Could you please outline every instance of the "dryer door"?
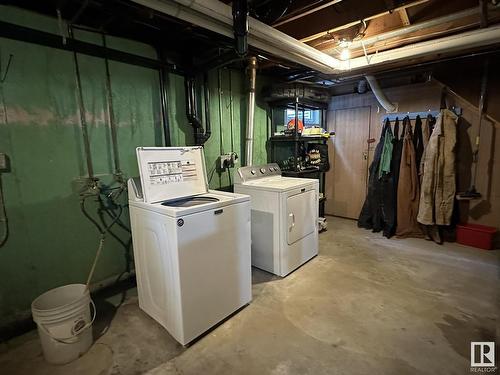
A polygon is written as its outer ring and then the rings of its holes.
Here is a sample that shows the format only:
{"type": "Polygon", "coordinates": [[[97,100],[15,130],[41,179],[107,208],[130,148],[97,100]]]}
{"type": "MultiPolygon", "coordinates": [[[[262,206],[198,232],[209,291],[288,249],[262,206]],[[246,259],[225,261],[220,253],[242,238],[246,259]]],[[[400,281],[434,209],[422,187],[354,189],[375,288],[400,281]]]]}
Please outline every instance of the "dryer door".
{"type": "Polygon", "coordinates": [[[288,228],[287,235],[287,242],[289,246],[313,232],[316,231],[317,219],[317,210],[315,189],[305,191],[287,198],[287,224],[288,228]]]}

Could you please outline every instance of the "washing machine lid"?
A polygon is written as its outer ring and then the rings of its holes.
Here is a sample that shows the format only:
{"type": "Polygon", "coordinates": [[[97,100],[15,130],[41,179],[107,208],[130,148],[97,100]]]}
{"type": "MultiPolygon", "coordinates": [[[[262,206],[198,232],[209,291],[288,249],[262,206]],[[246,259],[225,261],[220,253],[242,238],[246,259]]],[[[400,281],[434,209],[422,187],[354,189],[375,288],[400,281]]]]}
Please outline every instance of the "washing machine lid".
{"type": "Polygon", "coordinates": [[[274,176],[275,177],[257,179],[242,183],[243,186],[250,187],[263,190],[276,191],[286,191],[295,189],[300,187],[308,186],[319,182],[317,179],[313,179],[301,178],[290,177],[274,176]]]}
{"type": "Polygon", "coordinates": [[[138,147],[136,150],[139,169],[144,202],[149,203],[155,203],[189,197],[195,195],[203,194],[208,192],[208,184],[202,146],[196,146],[194,147],[138,147]]]}

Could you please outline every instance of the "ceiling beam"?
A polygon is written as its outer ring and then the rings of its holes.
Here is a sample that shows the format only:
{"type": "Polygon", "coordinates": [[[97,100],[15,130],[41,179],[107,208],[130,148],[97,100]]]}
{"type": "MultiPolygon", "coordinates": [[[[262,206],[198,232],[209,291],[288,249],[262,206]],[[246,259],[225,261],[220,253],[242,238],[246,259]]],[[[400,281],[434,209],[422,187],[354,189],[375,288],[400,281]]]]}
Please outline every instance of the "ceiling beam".
{"type": "Polygon", "coordinates": [[[392,10],[388,10],[365,18],[361,20],[354,21],[343,25],[338,26],[334,28],[300,39],[300,41],[305,42],[309,42],[335,32],[349,28],[358,25],[364,21],[368,21],[377,18],[390,14],[395,11],[398,11],[419,5],[427,2],[430,0],[417,0],[412,2],[396,8],[392,10]]]}
{"type": "Polygon", "coordinates": [[[400,9],[398,12],[399,15],[403,25],[406,26],[412,25],[408,15],[406,8],[402,8],[404,9],[400,9]]]}
{"type": "Polygon", "coordinates": [[[341,2],[343,0],[331,0],[326,3],[310,8],[309,10],[303,11],[296,15],[291,17],[287,17],[287,18],[281,21],[275,23],[271,26],[276,27],[285,24],[298,19],[314,13],[321,10],[334,5],[341,2]]]}
{"type": "MultiPolygon", "coordinates": [[[[377,43],[392,39],[405,37],[406,35],[441,26],[447,26],[451,23],[461,21],[468,18],[479,16],[480,10],[477,6],[454,13],[448,14],[444,16],[435,18],[425,21],[412,24],[412,25],[367,37],[360,40],[354,41],[348,46],[348,50],[357,50],[362,48],[366,48],[377,43]]],[[[328,54],[334,54],[337,47],[323,49],[322,51],[328,54]]],[[[462,27],[474,26],[476,24],[464,24],[462,27]]],[[[446,27],[445,27],[443,32],[453,32],[446,27]]],[[[427,34],[424,34],[420,37],[425,38],[427,34]]],[[[500,16],[500,10],[497,15],[500,16]]]]}

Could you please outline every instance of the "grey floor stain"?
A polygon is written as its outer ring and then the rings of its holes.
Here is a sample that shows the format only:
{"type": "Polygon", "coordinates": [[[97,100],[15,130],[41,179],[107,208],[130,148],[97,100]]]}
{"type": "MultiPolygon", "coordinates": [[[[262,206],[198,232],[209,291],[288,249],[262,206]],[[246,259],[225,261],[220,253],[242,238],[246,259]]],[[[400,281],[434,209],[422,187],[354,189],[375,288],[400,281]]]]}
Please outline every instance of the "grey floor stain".
{"type": "Polygon", "coordinates": [[[486,341],[490,341],[497,342],[497,327],[496,320],[491,318],[479,317],[475,315],[463,314],[458,318],[449,314],[445,314],[443,317],[444,322],[439,322],[435,324],[442,331],[443,335],[456,353],[467,359],[470,359],[470,342],[475,341],[481,342],[486,341]]]}
{"type": "Polygon", "coordinates": [[[354,221],[328,217],[329,230],[320,235],[320,255],[283,279],[253,268],[253,299],[250,304],[187,348],[181,346],[156,322],[139,309],[136,296],[129,291],[125,302],[119,295],[100,303],[101,314],[95,328],[97,342],[85,356],[63,368],[50,367],[44,361],[35,331],[5,344],[6,351],[0,354],[0,374],[23,375],[132,375],[144,373],[151,375],[181,374],[186,375],[243,375],[320,375],[343,374],[348,375],[469,374],[470,341],[495,340],[498,333],[500,252],[484,252],[453,244],[439,246],[424,240],[386,240],[380,234],[358,229],[354,221]]]}

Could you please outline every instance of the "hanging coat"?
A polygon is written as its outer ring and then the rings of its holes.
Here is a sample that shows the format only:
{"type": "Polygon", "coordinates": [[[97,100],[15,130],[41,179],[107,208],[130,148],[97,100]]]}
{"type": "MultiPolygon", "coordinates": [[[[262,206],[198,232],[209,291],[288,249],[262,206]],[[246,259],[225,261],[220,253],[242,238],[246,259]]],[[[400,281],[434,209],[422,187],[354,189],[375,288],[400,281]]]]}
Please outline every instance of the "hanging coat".
{"type": "Polygon", "coordinates": [[[382,130],[379,142],[376,147],[373,160],[369,168],[368,190],[367,195],[358,220],[358,226],[367,229],[371,229],[375,232],[381,231],[384,227],[385,223],[383,217],[383,213],[381,209],[381,199],[383,187],[378,177],[378,172],[384,144],[385,136],[387,129],[390,129],[390,123],[386,121],[382,130]]]}
{"type": "Polygon", "coordinates": [[[379,164],[378,177],[380,179],[385,175],[389,174],[391,171],[391,164],[393,148],[394,138],[392,131],[390,127],[390,123],[388,119],[386,119],[385,124],[386,129],[384,137],[384,141],[381,155],[381,159],[379,164]]]}
{"type": "Polygon", "coordinates": [[[430,114],[429,114],[426,119],[426,123],[425,124],[422,128],[423,141],[424,151],[427,145],[431,134],[434,128],[435,122],[436,124],[436,119],[430,114]]]}
{"type": "Polygon", "coordinates": [[[420,174],[420,165],[424,149],[424,143],[422,126],[422,122],[420,116],[417,115],[414,128],[413,135],[413,142],[416,156],[417,170],[417,174],[420,174]]]}
{"type": "Polygon", "coordinates": [[[456,189],[455,172],[455,155],[454,150],[456,143],[456,125],[458,118],[453,112],[444,108],[439,115],[423,156],[423,168],[422,187],[418,217],[418,221],[423,224],[428,225],[436,224],[441,225],[450,225],[452,216],[456,189]]]}
{"type": "Polygon", "coordinates": [[[399,237],[424,237],[417,220],[418,210],[419,206],[420,192],[419,179],[417,169],[416,155],[410,121],[407,116],[404,120],[404,132],[398,185],[397,196],[397,222],[396,235],[399,237]]]}
{"type": "Polygon", "coordinates": [[[396,117],[394,128],[392,143],[392,151],[390,169],[390,173],[382,176],[382,206],[385,225],[383,231],[383,235],[388,238],[392,237],[395,233],[397,224],[397,191],[402,147],[402,137],[400,137],[400,132],[399,119],[396,117]]]}

